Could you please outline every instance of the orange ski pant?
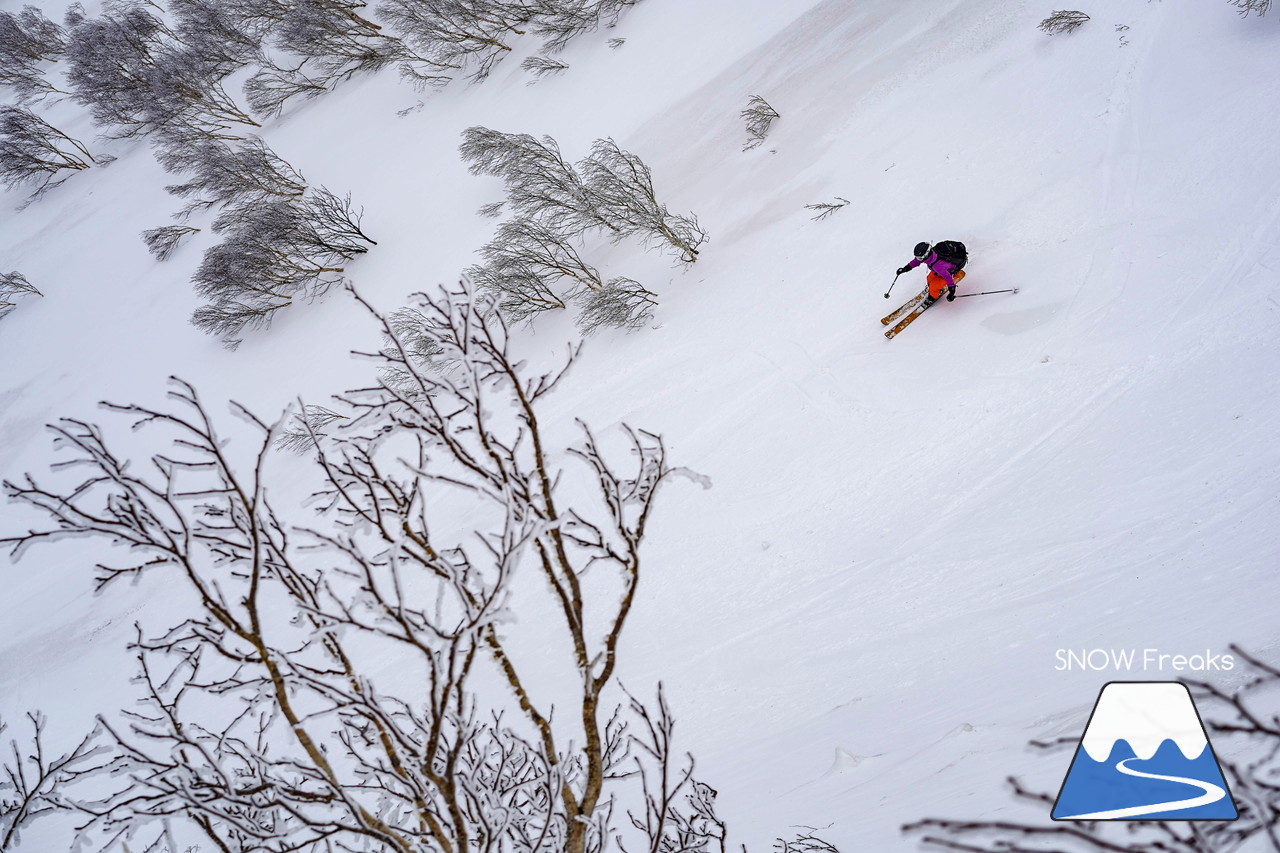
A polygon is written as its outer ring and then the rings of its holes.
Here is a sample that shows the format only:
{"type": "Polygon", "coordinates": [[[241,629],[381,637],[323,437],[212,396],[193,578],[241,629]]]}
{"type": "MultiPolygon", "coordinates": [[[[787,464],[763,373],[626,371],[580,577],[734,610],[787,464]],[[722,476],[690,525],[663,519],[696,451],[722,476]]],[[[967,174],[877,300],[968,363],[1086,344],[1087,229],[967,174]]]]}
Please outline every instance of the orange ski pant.
{"type": "MultiPolygon", "coordinates": [[[[941,297],[948,285],[943,277],[931,271],[930,271],[927,278],[930,298],[935,300],[941,297]]],[[[953,274],[954,281],[958,284],[965,276],[965,271],[961,270],[953,274]]]]}

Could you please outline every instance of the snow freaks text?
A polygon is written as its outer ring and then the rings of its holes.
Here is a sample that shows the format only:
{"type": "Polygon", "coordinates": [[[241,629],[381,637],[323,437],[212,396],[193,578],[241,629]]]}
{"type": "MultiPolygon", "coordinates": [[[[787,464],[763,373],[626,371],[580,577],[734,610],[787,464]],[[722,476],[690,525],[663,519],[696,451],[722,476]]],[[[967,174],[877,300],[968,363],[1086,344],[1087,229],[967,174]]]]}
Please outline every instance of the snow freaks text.
{"type": "Polygon", "coordinates": [[[1202,654],[1166,654],[1155,648],[1133,649],[1095,648],[1091,649],[1058,649],[1055,653],[1056,662],[1054,669],[1058,671],[1084,670],[1089,671],[1113,670],[1122,671],[1182,672],[1227,671],[1234,669],[1235,663],[1232,654],[1215,654],[1207,650],[1202,654]]]}

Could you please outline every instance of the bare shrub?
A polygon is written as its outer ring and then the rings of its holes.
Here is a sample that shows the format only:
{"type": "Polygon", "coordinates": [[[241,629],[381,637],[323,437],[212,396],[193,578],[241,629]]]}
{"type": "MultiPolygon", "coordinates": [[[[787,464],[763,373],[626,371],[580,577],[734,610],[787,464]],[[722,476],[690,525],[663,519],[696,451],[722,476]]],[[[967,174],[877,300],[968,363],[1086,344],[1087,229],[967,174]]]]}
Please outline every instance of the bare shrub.
{"type": "Polygon", "coordinates": [[[603,327],[637,329],[652,319],[654,307],[658,304],[654,294],[633,280],[625,278],[613,278],[597,288],[585,290],[577,294],[576,301],[580,309],[577,324],[584,334],[591,334],[603,327]]]}
{"type": "Polygon", "coordinates": [[[752,95],[749,99],[748,105],[739,115],[745,120],[748,137],[748,142],[744,145],[744,150],[750,150],[757,147],[763,143],[774,121],[780,117],[779,113],[760,96],[752,95]]]}
{"type": "Polygon", "coordinates": [[[18,271],[0,274],[0,319],[16,307],[15,298],[27,295],[43,295],[18,271]]]}
{"type": "Polygon", "coordinates": [[[169,225],[147,230],[142,233],[142,238],[148,249],[158,261],[166,261],[172,253],[186,236],[198,232],[199,228],[182,225],[169,225]]]}
{"type": "Polygon", "coordinates": [[[1062,11],[1054,11],[1051,15],[1040,22],[1037,28],[1050,35],[1073,32],[1090,19],[1089,15],[1079,11],[1060,10],[1062,11]]]}

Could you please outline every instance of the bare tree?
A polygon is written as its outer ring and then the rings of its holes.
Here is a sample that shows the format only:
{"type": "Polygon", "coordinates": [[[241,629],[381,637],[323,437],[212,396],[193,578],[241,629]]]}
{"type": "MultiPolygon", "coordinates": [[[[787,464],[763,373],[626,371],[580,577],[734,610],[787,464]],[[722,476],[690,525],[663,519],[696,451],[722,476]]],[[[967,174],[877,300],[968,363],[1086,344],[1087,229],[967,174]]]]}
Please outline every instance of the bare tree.
{"type": "Polygon", "coordinates": [[[298,200],[306,192],[306,180],[296,169],[276,154],[260,137],[251,136],[231,146],[222,141],[207,138],[193,145],[163,144],[157,150],[157,160],[170,172],[188,172],[191,178],[187,182],[166,187],[167,191],[189,201],[177,216],[184,219],[199,210],[247,207],[273,200],[298,200]]]}
{"type": "Polygon", "coordinates": [[[762,144],[771,128],[773,121],[780,118],[780,114],[763,98],[757,95],[751,95],[747,106],[739,115],[746,121],[746,127],[748,135],[748,141],[744,146],[744,150],[751,150],[762,144]]]}
{"type": "Polygon", "coordinates": [[[519,216],[539,221],[564,238],[577,236],[594,227],[617,233],[618,229],[598,208],[595,199],[578,172],[563,156],[556,141],[550,137],[539,139],[527,134],[509,134],[476,125],[464,131],[460,152],[473,174],[497,176],[504,181],[508,203],[519,216]]]}
{"type": "Polygon", "coordinates": [[[568,69],[568,65],[557,60],[535,55],[527,58],[522,62],[520,67],[524,70],[530,72],[538,79],[559,74],[568,69]]]}
{"type": "Polygon", "coordinates": [[[0,10],[0,87],[6,87],[13,91],[19,104],[27,104],[52,94],[61,93],[50,83],[40,67],[41,63],[59,59],[66,48],[66,33],[64,29],[48,19],[37,7],[27,5],[16,14],[0,10]]]}
{"type": "Polygon", "coordinates": [[[199,56],[208,74],[215,80],[221,80],[238,69],[251,63],[260,50],[264,32],[253,27],[252,22],[240,19],[238,3],[221,0],[170,0],[166,5],[175,22],[173,29],[179,41],[199,56]]]}
{"type": "Polygon", "coordinates": [[[147,230],[142,233],[142,238],[148,249],[158,261],[166,261],[172,253],[186,236],[198,232],[199,228],[183,225],[169,225],[147,230]]]}
{"type": "MultiPolygon", "coordinates": [[[[638,831],[648,853],[725,853],[727,832],[725,824],[715,813],[716,790],[693,778],[695,763],[692,755],[686,754],[684,768],[677,767],[673,747],[675,722],[659,684],[655,711],[630,697],[630,708],[640,734],[628,733],[627,745],[632,766],[625,775],[640,779],[643,810],[628,812],[629,823],[638,831]]],[[[620,851],[631,853],[620,835],[617,840],[620,851]]]]}
{"type": "Polygon", "coordinates": [[[23,274],[17,271],[0,274],[0,319],[17,307],[14,298],[32,294],[38,296],[42,295],[26,278],[23,274]]]}
{"type": "Polygon", "coordinates": [[[289,98],[299,96],[314,97],[359,73],[376,71],[399,60],[404,52],[399,39],[384,34],[380,25],[359,14],[365,4],[346,0],[295,0],[287,4],[269,31],[271,42],[277,50],[299,60],[295,62],[258,57],[264,68],[246,84],[246,94],[252,107],[261,115],[276,115],[289,98]]]}
{"type": "Polygon", "coordinates": [[[543,4],[542,13],[535,19],[534,32],[544,40],[543,50],[550,53],[557,53],[576,37],[598,29],[614,27],[625,10],[636,4],[640,0],[556,0],[543,4]]]}
{"type": "MultiPolygon", "coordinates": [[[[149,77],[155,54],[168,32],[161,20],[139,3],[107,3],[105,14],[98,18],[80,17],[71,30],[67,50],[69,66],[67,77],[77,102],[89,107],[95,124],[112,129],[112,135],[123,137],[136,135],[150,130],[147,111],[152,92],[149,77]]],[[[69,12],[69,21],[77,19],[69,12]]]]}
{"type": "Polygon", "coordinates": [[[98,162],[83,144],[55,128],[30,110],[20,107],[0,105],[0,182],[10,188],[35,184],[35,189],[27,201],[34,200],[66,179],[98,162]]]}
{"type": "Polygon", "coordinates": [[[481,255],[495,268],[501,270],[520,268],[530,271],[537,278],[549,283],[567,279],[577,283],[571,289],[579,287],[598,288],[603,283],[598,271],[584,261],[577,250],[550,227],[536,220],[521,217],[500,224],[493,240],[481,249],[481,255]]]}
{"type": "Polygon", "coordinates": [[[1241,17],[1247,17],[1250,13],[1255,13],[1260,17],[1265,15],[1270,9],[1272,5],[1272,0],[1231,0],[1233,6],[1239,8],[1241,17]]]}
{"type": "Polygon", "coordinates": [[[593,144],[591,155],[579,164],[578,170],[583,176],[593,205],[609,226],[614,240],[637,233],[648,242],[656,240],[677,249],[681,261],[691,263],[697,260],[699,248],[707,237],[694,216],[672,215],[657,198],[650,170],[638,156],[622,149],[611,139],[600,139],[593,144]]]}
{"type": "Polygon", "coordinates": [[[263,198],[229,207],[214,221],[213,230],[226,235],[223,242],[207,250],[192,279],[196,291],[210,303],[196,310],[191,321],[200,329],[223,338],[230,347],[238,346],[241,331],[267,326],[275,312],[301,298],[317,298],[340,280],[346,263],[376,243],[361,230],[361,212],[353,208],[350,196],[339,197],[323,187],[299,200],[263,198]]]}
{"type": "MultiPolygon", "coordinates": [[[[1232,644],[1231,651],[1248,667],[1248,677],[1230,689],[1203,682],[1189,682],[1207,727],[1221,748],[1214,750],[1240,814],[1236,821],[1188,821],[1146,820],[1049,822],[1042,817],[1039,821],[927,819],[903,826],[905,832],[916,835],[928,847],[973,853],[1027,853],[1049,849],[1071,853],[1234,853],[1245,849],[1280,851],[1280,789],[1275,780],[1280,768],[1280,716],[1276,690],[1280,687],[1280,670],[1232,644]],[[1223,755],[1240,754],[1240,761],[1230,761],[1223,755]]],[[[1034,803],[1045,817],[1055,804],[1052,795],[1026,790],[1016,778],[1007,780],[1018,800],[1034,803]]],[[[1047,743],[1033,742],[1033,746],[1051,750],[1078,744],[1077,738],[1067,738],[1047,743]]]]}
{"type": "Polygon", "coordinates": [[[400,36],[409,47],[401,71],[405,77],[420,84],[437,85],[447,82],[456,73],[469,71],[471,78],[478,81],[486,78],[497,63],[510,53],[512,39],[524,33],[522,28],[532,15],[530,8],[518,0],[384,0],[378,9],[380,15],[400,36]]]}
{"type": "Polygon", "coordinates": [[[638,329],[652,319],[654,307],[658,304],[655,295],[633,280],[622,277],[611,279],[598,288],[582,290],[575,297],[580,309],[577,324],[584,334],[590,334],[605,326],[629,329],[638,329]]]}
{"type": "Polygon", "coordinates": [[[89,107],[95,123],[109,129],[109,136],[129,137],[156,131],[171,133],[185,139],[207,135],[235,138],[237,134],[230,132],[233,125],[258,126],[223,89],[219,81],[227,72],[217,55],[206,61],[204,52],[178,42],[177,37],[141,0],[109,0],[101,18],[82,18],[71,30],[68,46],[69,78],[76,101],[89,107]]]}
{"type": "Polygon", "coordinates": [[[480,291],[492,294],[497,298],[497,306],[507,318],[517,322],[528,321],[543,311],[567,308],[567,303],[534,270],[517,262],[512,257],[500,255],[489,259],[488,263],[471,267],[464,274],[480,291]]]}
{"type": "Polygon", "coordinates": [[[1060,10],[1054,12],[1048,17],[1041,21],[1037,28],[1050,35],[1062,33],[1071,33],[1088,21],[1090,16],[1080,11],[1060,10]]]}
{"type": "Polygon", "coordinates": [[[413,302],[415,346],[405,346],[392,319],[375,314],[387,339],[378,383],[338,398],[330,435],[310,432],[318,514],[309,525],[290,523],[272,499],[269,458],[280,429],[234,407],[253,439],[248,448],[223,436],[192,387],[176,380],[169,408],[105,405],[131,419],[156,448],[148,468],[119,457],[99,426],[65,419],[53,431],[73,457],[59,470],[83,472],[84,481],[48,489],[30,477],[3,484],[9,498],[45,513],[49,526],[2,540],[19,556],[41,541],[86,537],[111,547],[98,571],[98,587],[168,574],[186,586],[192,606],[166,629],[140,633],[135,643],[144,702],[121,723],[102,719],[111,759],[86,781],[121,783],[83,803],[85,843],[101,846],[150,827],[158,840],[195,832],[225,851],[438,850],[597,853],[608,843],[612,812],[606,790],[624,771],[626,727],[607,699],[640,575],[640,549],[659,488],[674,475],[660,437],[624,427],[632,458],[622,472],[585,425],[567,447],[539,414],[578,352],[542,374],[524,375],[493,304],[458,289],[413,302]],[[565,696],[531,680],[506,628],[518,595],[510,580],[518,563],[542,575],[578,687],[565,696]],[[503,713],[471,691],[472,673],[488,665],[510,689],[515,708],[503,713]],[[389,677],[381,661],[402,662],[389,677]]]}

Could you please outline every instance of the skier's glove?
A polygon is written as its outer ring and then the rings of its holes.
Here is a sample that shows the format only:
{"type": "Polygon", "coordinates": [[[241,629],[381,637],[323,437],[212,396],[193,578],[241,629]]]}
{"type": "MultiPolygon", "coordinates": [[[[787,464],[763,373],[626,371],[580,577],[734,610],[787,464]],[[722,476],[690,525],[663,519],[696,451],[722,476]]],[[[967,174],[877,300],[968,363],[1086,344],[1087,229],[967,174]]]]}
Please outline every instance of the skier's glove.
{"type": "Polygon", "coordinates": [[[956,297],[956,286],[949,286],[946,298],[947,302],[953,302],[956,297]]]}
{"type": "Polygon", "coordinates": [[[910,271],[910,266],[904,266],[896,270],[896,274],[899,275],[904,274],[910,271]]]}

